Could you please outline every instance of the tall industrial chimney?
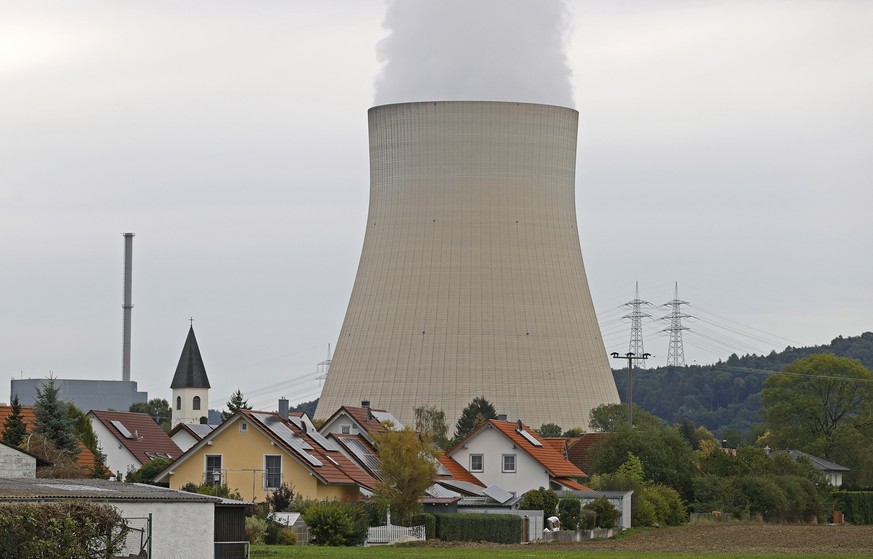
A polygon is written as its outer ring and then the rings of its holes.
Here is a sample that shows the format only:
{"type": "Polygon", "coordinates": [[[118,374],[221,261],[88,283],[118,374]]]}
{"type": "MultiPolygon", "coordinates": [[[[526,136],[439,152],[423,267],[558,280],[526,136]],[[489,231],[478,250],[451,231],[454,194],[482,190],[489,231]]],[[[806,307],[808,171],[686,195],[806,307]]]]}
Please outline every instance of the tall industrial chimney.
{"type": "Polygon", "coordinates": [[[411,426],[414,406],[433,405],[442,408],[451,427],[472,398],[481,396],[531,425],[553,422],[565,428],[587,427],[590,408],[619,400],[590,295],[580,247],[575,208],[575,173],[578,112],[563,107],[506,102],[425,102],[378,106],[369,110],[371,192],[367,228],[355,284],[316,414],[325,418],[341,405],[355,405],[364,398],[411,426]]]}
{"type": "Polygon", "coordinates": [[[130,381],[131,349],[131,322],[133,305],[132,304],[132,248],[134,233],[124,233],[125,252],[124,253],[124,291],[123,314],[123,364],[122,381],[130,381]]]}

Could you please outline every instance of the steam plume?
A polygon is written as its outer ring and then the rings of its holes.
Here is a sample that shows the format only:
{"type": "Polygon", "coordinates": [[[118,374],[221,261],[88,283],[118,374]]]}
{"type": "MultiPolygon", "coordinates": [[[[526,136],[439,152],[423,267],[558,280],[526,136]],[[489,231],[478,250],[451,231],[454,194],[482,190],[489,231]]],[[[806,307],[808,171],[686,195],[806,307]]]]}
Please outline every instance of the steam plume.
{"type": "Polygon", "coordinates": [[[569,14],[565,0],[388,0],[384,26],[390,34],[378,44],[378,54],[384,68],[376,80],[375,101],[377,105],[401,102],[445,100],[478,100],[544,103],[572,107],[574,103],[565,48],[569,27],[569,14]]]}

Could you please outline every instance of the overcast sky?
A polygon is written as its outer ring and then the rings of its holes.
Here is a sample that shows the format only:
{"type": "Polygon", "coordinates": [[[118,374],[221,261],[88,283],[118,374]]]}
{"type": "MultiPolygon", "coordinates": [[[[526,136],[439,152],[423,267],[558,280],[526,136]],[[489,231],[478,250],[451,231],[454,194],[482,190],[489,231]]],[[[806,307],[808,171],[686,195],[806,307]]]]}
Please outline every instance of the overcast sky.
{"type": "MultiPolygon", "coordinates": [[[[608,351],[628,351],[629,325],[619,319],[639,280],[641,298],[659,304],[672,299],[675,281],[691,315],[684,342],[686,362],[710,363],[730,355],[817,344],[873,329],[873,102],[873,3],[858,1],[677,0],[441,2],[336,1],[0,2],[0,375],[0,401],[8,401],[11,377],[121,378],[123,232],[134,232],[132,377],[153,397],[170,398],[170,384],[190,322],[194,325],[212,386],[209,407],[220,408],[237,387],[258,407],[269,409],[280,395],[298,403],[318,396],[317,366],[338,336],[360,255],[368,200],[367,110],[373,103],[467,98],[570,104],[580,111],[577,206],[583,256],[608,351]]],[[[652,365],[664,364],[668,339],[646,324],[646,350],[654,354],[652,365]]]]}

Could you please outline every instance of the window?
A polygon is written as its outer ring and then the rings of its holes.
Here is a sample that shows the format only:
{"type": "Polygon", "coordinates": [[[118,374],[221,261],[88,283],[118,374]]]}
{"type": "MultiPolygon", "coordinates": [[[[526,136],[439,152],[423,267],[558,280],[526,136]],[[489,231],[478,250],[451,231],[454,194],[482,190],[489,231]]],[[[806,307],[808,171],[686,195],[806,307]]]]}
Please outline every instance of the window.
{"type": "Polygon", "coordinates": [[[176,401],[176,410],[181,410],[182,400],[180,396],[177,396],[176,401]]]}
{"type": "Polygon", "coordinates": [[[267,455],[265,458],[265,473],[264,484],[265,488],[270,489],[278,488],[281,484],[281,456],[267,455]]]}
{"type": "Polygon", "coordinates": [[[222,465],[222,455],[206,455],[206,469],[204,477],[204,482],[209,483],[218,484],[222,483],[221,475],[222,465]]]}
{"type": "Polygon", "coordinates": [[[195,410],[200,410],[201,403],[200,398],[199,396],[194,396],[193,400],[192,409],[195,410]]]}
{"type": "Polygon", "coordinates": [[[470,454],[470,472],[484,472],[484,455],[480,454],[470,454]]]}
{"type": "Polygon", "coordinates": [[[516,454],[503,454],[502,457],[502,472],[507,473],[516,473],[516,454]]]}
{"type": "Polygon", "coordinates": [[[350,434],[351,430],[351,426],[348,424],[346,424],[341,426],[341,433],[344,434],[350,434]]]}
{"type": "Polygon", "coordinates": [[[245,422],[240,422],[239,428],[239,432],[244,433],[248,432],[248,424],[245,422]]]}

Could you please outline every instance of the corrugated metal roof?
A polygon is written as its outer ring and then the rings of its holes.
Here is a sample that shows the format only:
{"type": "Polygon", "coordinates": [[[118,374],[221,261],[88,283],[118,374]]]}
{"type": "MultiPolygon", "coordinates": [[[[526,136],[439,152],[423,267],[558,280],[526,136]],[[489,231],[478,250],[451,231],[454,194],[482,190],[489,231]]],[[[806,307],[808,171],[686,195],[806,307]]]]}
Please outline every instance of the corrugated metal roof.
{"type": "Polygon", "coordinates": [[[47,500],[84,499],[107,501],[128,501],[133,500],[183,502],[221,502],[222,499],[210,496],[142,484],[134,484],[98,479],[62,479],[18,478],[14,479],[0,478],[0,500],[12,501],[21,500],[47,500]]]}

